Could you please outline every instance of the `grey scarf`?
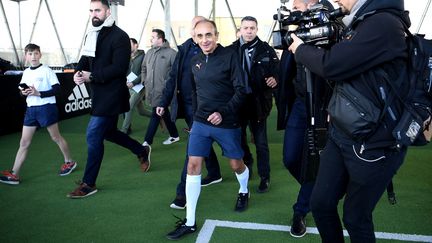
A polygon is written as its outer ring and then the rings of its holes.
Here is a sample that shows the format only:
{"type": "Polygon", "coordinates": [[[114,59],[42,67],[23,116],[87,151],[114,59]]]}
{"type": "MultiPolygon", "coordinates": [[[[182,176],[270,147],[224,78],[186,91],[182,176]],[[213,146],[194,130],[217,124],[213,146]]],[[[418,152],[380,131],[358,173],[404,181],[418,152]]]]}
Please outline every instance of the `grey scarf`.
{"type": "Polygon", "coordinates": [[[350,10],[350,14],[345,16],[342,20],[345,25],[345,26],[349,26],[352,22],[354,19],[354,17],[357,12],[363,5],[367,0],[358,0],[354,5],[351,11],[350,10]]]}

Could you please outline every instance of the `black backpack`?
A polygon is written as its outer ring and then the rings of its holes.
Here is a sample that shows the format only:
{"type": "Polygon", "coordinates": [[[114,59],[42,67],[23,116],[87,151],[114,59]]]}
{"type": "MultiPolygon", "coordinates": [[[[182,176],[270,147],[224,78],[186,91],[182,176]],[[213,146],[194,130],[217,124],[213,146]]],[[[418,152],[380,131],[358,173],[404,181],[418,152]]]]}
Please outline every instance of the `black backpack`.
{"type": "Polygon", "coordinates": [[[403,104],[403,110],[400,118],[396,126],[393,131],[393,135],[396,140],[396,146],[422,146],[427,144],[430,140],[430,136],[432,128],[431,124],[432,108],[432,40],[425,39],[423,35],[411,33],[406,25],[404,24],[405,29],[408,55],[407,64],[406,75],[401,75],[400,78],[408,79],[404,82],[409,82],[407,92],[403,96],[391,81],[389,83],[397,97],[403,104]]]}

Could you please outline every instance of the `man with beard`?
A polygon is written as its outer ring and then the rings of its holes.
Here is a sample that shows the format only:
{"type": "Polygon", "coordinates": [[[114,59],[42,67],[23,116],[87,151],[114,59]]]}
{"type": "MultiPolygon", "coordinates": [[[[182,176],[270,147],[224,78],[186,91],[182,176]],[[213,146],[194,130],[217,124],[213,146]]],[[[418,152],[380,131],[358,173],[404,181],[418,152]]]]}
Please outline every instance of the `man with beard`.
{"type": "Polygon", "coordinates": [[[145,147],[117,129],[118,116],[123,113],[129,111],[129,93],[126,83],[126,79],[131,50],[129,38],[125,32],[115,25],[114,20],[111,15],[108,0],[91,0],[90,5],[90,16],[92,20],[92,26],[87,34],[83,48],[82,56],[77,66],[77,71],[74,75],[74,81],[78,86],[86,82],[90,83],[92,104],[91,115],[87,130],[88,157],[84,176],[79,186],[73,191],[67,195],[70,198],[83,198],[91,195],[97,192],[96,185],[96,179],[100,169],[104,152],[104,145],[103,143],[105,139],[128,149],[133,152],[137,156],[143,170],[146,171],[150,165],[148,159],[148,152],[145,147]]]}
{"type": "Polygon", "coordinates": [[[327,143],[320,155],[320,164],[310,203],[312,213],[323,242],[339,243],[344,241],[342,224],[338,212],[339,201],[343,198],[343,222],[352,242],[375,242],[373,218],[373,210],[396,172],[402,164],[407,150],[407,147],[396,147],[396,141],[392,134],[404,107],[397,98],[387,104],[385,98],[394,95],[386,80],[395,84],[401,91],[406,90],[403,82],[398,82],[398,78],[406,69],[407,47],[405,40],[404,25],[409,27],[410,23],[409,18],[404,11],[404,0],[334,0],[346,15],[343,19],[345,26],[341,41],[326,49],[306,44],[294,34],[290,34],[294,41],[288,48],[295,54],[296,62],[304,65],[312,72],[321,77],[335,82],[335,87],[327,109],[330,119],[327,143]],[[367,109],[366,117],[375,111],[379,112],[382,117],[373,129],[356,126],[357,122],[355,115],[359,110],[349,102],[343,101],[344,97],[351,97],[355,95],[358,102],[377,102],[376,109],[367,109]]]}
{"type": "Polygon", "coordinates": [[[251,92],[246,96],[246,100],[240,111],[240,122],[242,130],[242,136],[241,143],[244,154],[243,160],[248,167],[250,174],[252,171],[253,157],[248,145],[247,138],[247,128],[248,125],[253,136],[256,149],[258,173],[261,179],[258,187],[257,192],[261,193],[269,191],[270,179],[270,158],[267,135],[267,117],[269,116],[272,106],[273,89],[277,86],[279,61],[274,49],[265,42],[261,41],[257,35],[258,25],[256,18],[251,16],[247,16],[241,19],[240,36],[229,48],[233,49],[237,53],[245,74],[245,78],[249,84],[251,92]]]}

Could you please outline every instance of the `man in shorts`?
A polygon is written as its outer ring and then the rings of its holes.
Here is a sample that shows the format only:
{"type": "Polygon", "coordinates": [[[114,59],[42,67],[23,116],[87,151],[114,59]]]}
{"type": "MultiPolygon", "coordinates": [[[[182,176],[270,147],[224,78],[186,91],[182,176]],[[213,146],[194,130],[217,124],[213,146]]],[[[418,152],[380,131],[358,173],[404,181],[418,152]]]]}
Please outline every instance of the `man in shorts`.
{"type": "Polygon", "coordinates": [[[188,152],[189,160],[186,181],[186,218],[180,222],[175,230],[167,234],[168,239],[175,240],[196,231],[195,213],[201,187],[201,169],[204,158],[208,157],[214,140],[221,146],[223,155],[229,158],[231,167],[235,173],[240,185],[239,193],[234,210],[241,212],[247,208],[249,195],[248,184],[249,172],[243,161],[243,152],[241,146],[241,130],[237,115],[238,111],[244,100],[246,90],[241,67],[236,53],[217,44],[218,34],[216,25],[213,21],[204,19],[195,24],[195,39],[203,52],[193,57],[191,64],[193,76],[192,91],[194,114],[194,120],[189,139],[188,152]]]}

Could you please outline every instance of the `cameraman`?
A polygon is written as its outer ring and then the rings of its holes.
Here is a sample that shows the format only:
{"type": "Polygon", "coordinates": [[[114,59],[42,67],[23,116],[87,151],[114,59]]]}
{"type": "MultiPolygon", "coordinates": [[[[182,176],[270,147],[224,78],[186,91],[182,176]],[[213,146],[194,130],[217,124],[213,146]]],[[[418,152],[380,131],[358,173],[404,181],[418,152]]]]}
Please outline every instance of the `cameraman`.
{"type": "MultiPolygon", "coordinates": [[[[293,63],[291,52],[284,50],[281,60],[280,76],[282,84],[279,87],[276,100],[278,109],[278,129],[285,129],[284,135],[283,152],[283,163],[290,173],[297,181],[301,185],[298,193],[297,200],[293,206],[293,212],[292,223],[290,231],[291,236],[296,237],[303,237],[306,233],[306,224],[305,217],[310,211],[310,198],[314,184],[313,180],[306,181],[302,177],[302,167],[309,163],[318,163],[304,154],[306,130],[310,123],[310,117],[308,117],[308,109],[313,105],[316,114],[314,114],[316,127],[326,127],[326,118],[327,114],[325,110],[326,97],[329,87],[323,79],[313,74],[311,76],[314,84],[313,93],[314,104],[306,103],[307,92],[305,66],[293,63]],[[284,111],[289,111],[286,115],[284,111]]],[[[294,0],[292,10],[304,12],[319,3],[323,4],[328,10],[333,10],[331,3],[326,0],[322,1],[314,0],[294,0]]]]}
{"type": "MultiPolygon", "coordinates": [[[[353,243],[360,242],[375,242],[374,228],[372,218],[372,212],[391,179],[403,162],[406,152],[406,146],[395,150],[392,132],[396,122],[386,109],[384,115],[375,128],[361,136],[347,132],[356,125],[351,123],[342,128],[341,124],[350,117],[337,115],[329,104],[330,121],[328,138],[326,146],[321,156],[318,174],[311,198],[311,210],[323,242],[344,242],[342,227],[337,208],[339,200],[344,197],[343,216],[343,221],[353,243]]],[[[360,102],[378,102],[382,110],[390,89],[384,79],[387,75],[390,81],[398,80],[399,70],[403,70],[406,64],[405,58],[407,57],[403,22],[409,27],[409,18],[403,14],[404,6],[404,0],[334,0],[346,15],[343,20],[346,27],[341,41],[327,50],[304,44],[302,40],[293,34],[294,43],[288,49],[295,54],[296,61],[304,65],[314,73],[326,79],[335,81],[336,87],[350,86],[357,92],[362,94],[363,98],[360,102]],[[389,11],[397,12],[397,16],[389,11]]],[[[391,103],[391,109],[397,115],[401,111],[401,107],[391,103]]],[[[332,98],[336,100],[338,93],[334,91],[332,98]]]]}

